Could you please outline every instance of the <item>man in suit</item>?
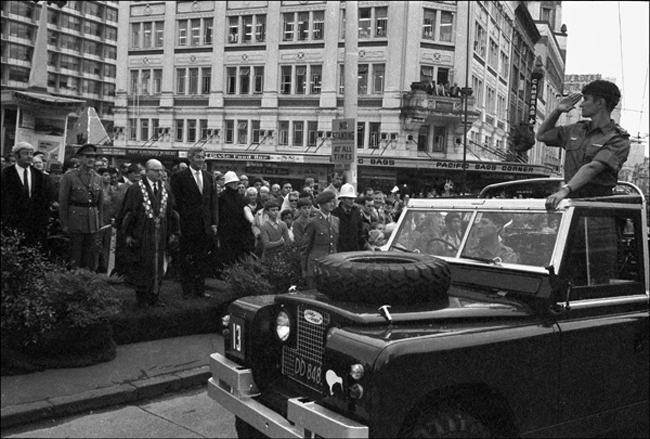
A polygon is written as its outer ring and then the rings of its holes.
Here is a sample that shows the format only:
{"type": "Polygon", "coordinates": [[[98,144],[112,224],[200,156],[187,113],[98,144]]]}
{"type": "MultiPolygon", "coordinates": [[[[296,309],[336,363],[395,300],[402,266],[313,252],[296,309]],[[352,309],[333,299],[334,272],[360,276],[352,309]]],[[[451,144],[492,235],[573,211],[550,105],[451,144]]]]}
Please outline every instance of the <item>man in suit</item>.
{"type": "Polygon", "coordinates": [[[160,161],[153,159],[146,162],[146,177],[135,183],[130,185],[126,194],[123,205],[124,218],[122,222],[122,230],[126,238],[126,245],[134,250],[135,256],[135,265],[138,275],[133,277],[132,282],[135,287],[137,305],[141,307],[160,306],[166,306],[159,298],[160,290],[164,273],[164,261],[166,245],[174,240],[178,231],[178,225],[174,219],[173,200],[169,187],[162,179],[164,169],[160,161]]]}
{"type": "Polygon", "coordinates": [[[2,226],[16,229],[25,235],[25,243],[29,245],[44,244],[49,216],[49,206],[52,201],[47,183],[43,173],[31,165],[35,148],[27,142],[19,142],[12,149],[12,153],[16,160],[15,163],[2,169],[0,188],[1,188],[1,216],[2,226]]]}
{"type": "Polygon", "coordinates": [[[203,147],[198,146],[189,148],[187,155],[190,165],[187,169],[177,172],[171,180],[172,190],[176,203],[176,210],[180,217],[180,251],[182,264],[181,279],[184,298],[199,297],[211,297],[205,291],[205,278],[207,270],[208,254],[218,229],[219,215],[216,192],[212,177],[204,168],[205,158],[205,151],[203,147]]]}
{"type": "Polygon", "coordinates": [[[91,144],[86,144],[81,146],[77,152],[80,162],[80,166],[73,170],[68,171],[61,179],[59,194],[59,213],[62,232],[70,236],[70,260],[72,269],[79,268],[95,269],[96,251],[96,236],[103,222],[103,196],[102,179],[94,170],[97,148],[91,144]]]}
{"type": "Polygon", "coordinates": [[[331,214],[335,207],[335,194],[329,190],[325,190],[317,196],[316,201],[320,208],[315,217],[310,218],[304,233],[301,249],[301,262],[302,274],[308,288],[314,288],[313,273],[316,261],[317,260],[332,253],[336,253],[339,234],[339,219],[331,214]]]}

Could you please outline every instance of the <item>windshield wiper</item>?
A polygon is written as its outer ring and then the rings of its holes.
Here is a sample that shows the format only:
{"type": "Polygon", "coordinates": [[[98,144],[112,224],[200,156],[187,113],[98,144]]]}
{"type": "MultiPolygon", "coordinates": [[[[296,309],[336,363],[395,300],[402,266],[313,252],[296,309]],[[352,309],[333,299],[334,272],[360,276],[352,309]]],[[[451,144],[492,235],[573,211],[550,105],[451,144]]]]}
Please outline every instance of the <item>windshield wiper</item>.
{"type": "Polygon", "coordinates": [[[461,257],[464,258],[474,260],[491,264],[496,265],[501,265],[503,260],[499,257],[495,257],[494,259],[484,258],[466,255],[461,253],[461,257]]]}
{"type": "Polygon", "coordinates": [[[412,253],[417,253],[413,251],[406,248],[402,246],[398,247],[397,245],[394,245],[390,247],[390,250],[395,249],[399,250],[403,252],[412,253]]]}

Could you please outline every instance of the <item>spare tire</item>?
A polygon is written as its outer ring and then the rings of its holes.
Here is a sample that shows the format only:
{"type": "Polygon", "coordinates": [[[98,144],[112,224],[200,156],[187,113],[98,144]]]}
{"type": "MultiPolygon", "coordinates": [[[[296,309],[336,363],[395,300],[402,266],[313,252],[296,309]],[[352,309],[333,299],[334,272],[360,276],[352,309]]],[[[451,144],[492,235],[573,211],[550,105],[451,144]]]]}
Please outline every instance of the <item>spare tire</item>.
{"type": "Polygon", "coordinates": [[[318,291],[333,299],[354,302],[389,304],[401,304],[436,301],[445,298],[450,284],[450,269],[445,261],[426,254],[394,252],[361,251],[331,254],[317,261],[314,273],[314,278],[318,291]]]}

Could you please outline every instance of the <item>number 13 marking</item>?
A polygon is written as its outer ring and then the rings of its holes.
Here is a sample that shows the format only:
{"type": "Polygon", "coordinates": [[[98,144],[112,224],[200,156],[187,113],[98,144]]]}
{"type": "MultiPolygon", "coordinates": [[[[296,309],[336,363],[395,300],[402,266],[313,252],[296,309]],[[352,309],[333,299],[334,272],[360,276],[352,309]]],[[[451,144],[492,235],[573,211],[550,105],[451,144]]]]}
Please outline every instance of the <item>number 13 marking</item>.
{"type": "Polygon", "coordinates": [[[232,341],[233,349],[237,351],[241,352],[242,348],[242,342],[241,338],[242,332],[241,326],[237,324],[233,324],[233,328],[232,333],[233,337],[232,341]]]}

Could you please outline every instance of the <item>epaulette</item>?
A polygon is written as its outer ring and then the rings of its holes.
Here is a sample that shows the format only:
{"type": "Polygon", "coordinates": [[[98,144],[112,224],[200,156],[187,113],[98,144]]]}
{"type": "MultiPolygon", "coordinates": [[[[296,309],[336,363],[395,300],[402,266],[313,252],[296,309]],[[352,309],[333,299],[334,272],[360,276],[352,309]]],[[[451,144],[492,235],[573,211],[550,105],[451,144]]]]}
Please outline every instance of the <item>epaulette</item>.
{"type": "Polygon", "coordinates": [[[617,124],[615,124],[615,128],[619,133],[620,134],[624,136],[628,136],[629,137],[630,135],[626,130],[619,125],[617,124]]]}

